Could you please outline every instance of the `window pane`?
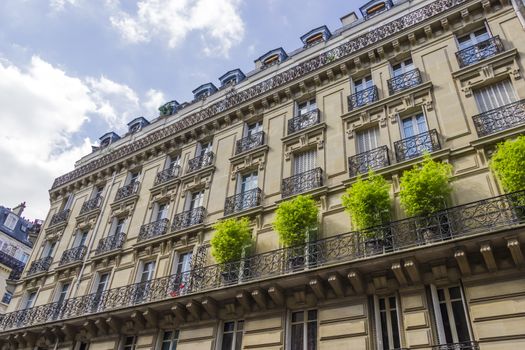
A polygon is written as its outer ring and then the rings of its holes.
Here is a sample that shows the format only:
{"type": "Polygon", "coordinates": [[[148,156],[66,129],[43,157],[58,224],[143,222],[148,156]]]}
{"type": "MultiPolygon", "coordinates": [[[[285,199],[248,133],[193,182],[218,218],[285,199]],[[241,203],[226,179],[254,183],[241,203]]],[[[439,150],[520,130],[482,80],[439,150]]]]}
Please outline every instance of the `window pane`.
{"type": "Polygon", "coordinates": [[[225,322],[224,325],[224,332],[232,332],[234,331],[234,327],[235,323],[233,322],[225,322]]]}
{"type": "Polygon", "coordinates": [[[236,332],[236,339],[235,346],[235,350],[242,350],[242,339],[243,335],[242,331],[238,331],[240,332],[236,332]]]}
{"type": "Polygon", "coordinates": [[[232,350],[233,342],[233,333],[227,333],[223,334],[222,346],[221,349],[224,350],[232,350]]]}
{"type": "Polygon", "coordinates": [[[310,350],[314,350],[316,349],[317,339],[317,322],[308,322],[307,327],[307,349],[310,350]]]}
{"type": "Polygon", "coordinates": [[[440,308],[445,334],[447,344],[448,343],[454,343],[451,331],[450,322],[446,304],[442,303],[441,305],[440,303],[440,308]]]}
{"type": "Polygon", "coordinates": [[[452,307],[456,329],[458,336],[458,341],[462,342],[465,341],[469,341],[470,337],[468,329],[467,321],[462,301],[461,300],[452,302],[452,307]]]}
{"type": "Polygon", "coordinates": [[[303,337],[303,324],[295,324],[297,325],[292,325],[291,344],[291,350],[304,350],[303,337]]]}
{"type": "Polygon", "coordinates": [[[304,312],[302,311],[298,312],[296,312],[292,313],[292,322],[302,322],[304,319],[304,312]]]}
{"type": "Polygon", "coordinates": [[[388,329],[387,317],[386,312],[385,313],[384,311],[380,313],[381,330],[381,334],[383,345],[383,350],[388,350],[389,348],[388,329]]]}
{"type": "MultiPolygon", "coordinates": [[[[391,311],[390,315],[392,327],[392,331],[393,341],[394,348],[399,348],[401,347],[400,342],[399,331],[397,315],[397,311],[395,308],[391,311]]],[[[391,309],[394,306],[391,306],[396,304],[394,299],[394,304],[391,303],[390,305],[391,309]]]]}

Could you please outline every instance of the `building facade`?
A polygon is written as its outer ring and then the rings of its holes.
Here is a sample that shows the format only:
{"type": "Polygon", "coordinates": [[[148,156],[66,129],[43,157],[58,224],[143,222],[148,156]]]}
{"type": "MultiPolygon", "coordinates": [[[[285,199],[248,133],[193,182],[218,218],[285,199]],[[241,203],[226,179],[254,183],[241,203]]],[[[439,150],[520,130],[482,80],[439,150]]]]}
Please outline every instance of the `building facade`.
{"type": "Polygon", "coordinates": [[[189,103],[167,102],[156,120],[133,123],[125,136],[107,133],[93,152],[77,162],[75,170],[56,179],[50,191],[51,209],[6,315],[0,317],[0,339],[4,349],[286,349],[290,350],[319,349],[525,349],[525,282],[523,278],[525,225],[522,192],[505,195],[487,165],[496,144],[525,132],[524,28],[511,0],[416,0],[412,1],[371,1],[361,8],[361,17],[352,13],[341,18],[343,26],[332,32],[324,25],[301,36],[303,47],[289,54],[279,47],[257,58],[255,71],[245,74],[237,68],[220,77],[220,87],[207,83],[194,90],[195,99],[189,103]],[[370,250],[364,243],[363,232],[354,232],[340,200],[346,188],[370,168],[388,179],[394,204],[389,225],[376,229],[378,237],[387,233],[391,244],[370,250]],[[426,152],[433,158],[453,165],[453,191],[449,208],[427,217],[406,217],[399,203],[399,177],[421,161],[426,152]],[[292,250],[281,246],[272,225],[277,204],[301,193],[313,196],[320,209],[317,237],[292,250]],[[235,264],[215,265],[209,250],[214,223],[226,217],[249,217],[253,230],[254,252],[235,264]]]}

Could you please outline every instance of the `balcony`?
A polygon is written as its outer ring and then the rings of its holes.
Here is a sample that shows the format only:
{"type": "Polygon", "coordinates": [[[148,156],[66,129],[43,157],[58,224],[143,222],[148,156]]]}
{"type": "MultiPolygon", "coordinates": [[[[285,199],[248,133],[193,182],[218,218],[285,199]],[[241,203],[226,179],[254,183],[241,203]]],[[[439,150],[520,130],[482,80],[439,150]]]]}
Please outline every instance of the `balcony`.
{"type": "Polygon", "coordinates": [[[87,251],[87,247],[83,245],[81,246],[75,247],[64,251],[60,260],[59,265],[60,266],[75,262],[81,261],[85,256],[87,251]]]}
{"type": "Polygon", "coordinates": [[[241,139],[236,142],[236,154],[239,154],[250,150],[263,145],[264,143],[264,131],[259,131],[261,132],[258,132],[248,136],[241,139]]]}
{"type": "Polygon", "coordinates": [[[48,271],[51,264],[53,260],[53,257],[49,256],[33,261],[27,273],[29,275],[37,274],[38,273],[48,271]]]}
{"type": "Polygon", "coordinates": [[[249,190],[227,198],[225,202],[224,215],[229,215],[234,213],[243,211],[261,205],[262,193],[261,188],[254,188],[256,189],[249,190]]]}
{"type": "Polygon", "coordinates": [[[140,185],[140,181],[134,181],[134,182],[124,186],[118,189],[116,194],[115,201],[118,201],[123,199],[128,198],[137,193],[140,185]]]}
{"type": "Polygon", "coordinates": [[[175,166],[174,166],[157,173],[154,184],[155,186],[169,181],[178,178],[181,174],[181,167],[177,165],[175,166]]]}
{"type": "Polygon", "coordinates": [[[477,63],[485,59],[493,56],[504,51],[503,45],[498,35],[489,39],[476,44],[456,52],[456,56],[460,67],[461,68],[477,63]]]}
{"type": "Polygon", "coordinates": [[[108,252],[119,249],[121,249],[124,243],[126,236],[126,234],[122,233],[119,233],[112,235],[102,238],[99,242],[96,251],[96,255],[102,254],[108,252]]]}
{"type": "Polygon", "coordinates": [[[281,193],[283,198],[289,197],[304,192],[317,188],[321,187],[323,184],[323,172],[321,168],[317,168],[298,174],[288,178],[283,179],[282,184],[281,193]]]}
{"type": "Polygon", "coordinates": [[[392,78],[388,80],[389,95],[392,95],[399,92],[416,86],[422,83],[422,79],[420,71],[417,68],[407,72],[398,76],[392,78]]]}
{"type": "Polygon", "coordinates": [[[1,250],[0,251],[0,264],[4,265],[12,269],[9,278],[9,279],[14,280],[18,280],[20,277],[23,270],[26,264],[21,261],[1,250]]]}
{"type": "Polygon", "coordinates": [[[378,100],[378,91],[377,86],[373,86],[360,91],[353,94],[348,97],[348,105],[349,111],[359,108],[374,102],[378,100]]]}
{"type": "Polygon", "coordinates": [[[482,113],[473,117],[473,120],[478,136],[481,137],[489,135],[521,125],[525,125],[525,99],[496,109],[482,113]]]}
{"type": "Polygon", "coordinates": [[[84,202],[82,206],[80,211],[80,215],[82,215],[100,208],[103,198],[100,196],[98,196],[84,202]]]}
{"type": "Polygon", "coordinates": [[[409,137],[395,142],[394,145],[394,149],[397,161],[399,162],[418,157],[422,155],[426,152],[433,152],[441,149],[437,131],[433,128],[432,130],[409,137]]]}
{"type": "Polygon", "coordinates": [[[362,174],[366,173],[370,170],[374,170],[382,168],[390,165],[390,159],[387,146],[382,146],[371,150],[355,155],[348,158],[349,176],[352,177],[362,174]]]}
{"type": "Polygon", "coordinates": [[[448,344],[436,345],[432,346],[432,350],[479,350],[479,346],[477,342],[475,341],[470,341],[466,342],[448,344]]]}
{"type": "Polygon", "coordinates": [[[54,214],[51,219],[49,226],[52,226],[67,222],[70,213],[70,209],[66,209],[54,214]]]}
{"type": "Polygon", "coordinates": [[[185,211],[176,215],[175,216],[171,227],[171,231],[174,232],[183,230],[192,226],[200,224],[204,222],[205,213],[206,211],[204,207],[198,207],[191,210],[185,211]]]}
{"type": "Polygon", "coordinates": [[[166,218],[164,218],[148,224],[142,225],[138,236],[138,240],[139,242],[163,235],[167,232],[169,225],[169,220],[166,218]]]}
{"type": "Polygon", "coordinates": [[[293,118],[288,121],[288,135],[292,134],[304,129],[320,123],[320,114],[319,109],[315,109],[311,111],[293,118]]]}
{"type": "Polygon", "coordinates": [[[214,156],[213,152],[207,152],[202,155],[196,157],[188,161],[188,173],[190,173],[196,171],[205,167],[213,164],[214,156]]]}

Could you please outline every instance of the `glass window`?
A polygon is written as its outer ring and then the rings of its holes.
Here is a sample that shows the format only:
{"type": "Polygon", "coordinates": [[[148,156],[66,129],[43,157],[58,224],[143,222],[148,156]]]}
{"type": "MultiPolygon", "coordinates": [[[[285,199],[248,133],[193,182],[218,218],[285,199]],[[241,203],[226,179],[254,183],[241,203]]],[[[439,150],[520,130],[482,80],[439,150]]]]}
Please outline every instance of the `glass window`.
{"type": "Polygon", "coordinates": [[[224,323],[222,339],[221,350],[242,350],[242,340],[244,327],[244,323],[243,319],[238,321],[232,321],[224,323]]]}
{"type": "Polygon", "coordinates": [[[21,256],[20,259],[21,262],[26,263],[28,260],[30,255],[29,254],[24,252],[21,256]]]}
{"type": "Polygon", "coordinates": [[[486,87],[474,90],[474,94],[476,102],[478,108],[481,113],[489,111],[512,103],[517,101],[516,95],[513,88],[511,81],[507,79],[500,82],[490,85],[486,87]]]}
{"type": "Polygon", "coordinates": [[[126,219],[124,218],[115,218],[114,225],[113,233],[111,234],[116,234],[123,233],[126,219]]]}
{"type": "Polygon", "coordinates": [[[65,210],[70,209],[73,203],[74,196],[73,194],[69,194],[65,200],[64,204],[62,209],[65,210]]]}
{"type": "Polygon", "coordinates": [[[297,104],[297,116],[303,115],[308,113],[316,109],[317,109],[316,100],[314,99],[313,99],[303,102],[297,104]]]}
{"type": "Polygon", "coordinates": [[[257,188],[258,182],[258,173],[259,172],[255,171],[250,173],[240,175],[240,180],[238,188],[238,193],[244,193],[253,189],[257,188]]]}
{"type": "Polygon", "coordinates": [[[191,194],[189,203],[188,210],[192,210],[199,207],[203,206],[204,192],[204,190],[200,190],[202,191],[198,191],[194,192],[191,194]]]}
{"type": "Polygon", "coordinates": [[[250,124],[248,124],[245,130],[245,136],[248,137],[253,135],[257,133],[262,131],[262,121],[260,121],[250,124]]]}
{"type": "Polygon", "coordinates": [[[418,113],[418,114],[402,119],[401,123],[402,129],[403,138],[407,138],[428,131],[428,127],[426,121],[426,119],[423,113],[418,113]]]}
{"type": "Polygon", "coordinates": [[[361,79],[355,80],[354,81],[354,90],[355,92],[359,92],[364,90],[373,86],[373,81],[371,76],[367,76],[361,79]]]}
{"type": "Polygon", "coordinates": [[[316,162],[317,150],[311,150],[304,152],[298,153],[294,155],[293,168],[293,174],[295,175],[300,174],[313,169],[316,167],[316,162]]]}
{"type": "Polygon", "coordinates": [[[155,261],[149,261],[143,263],[142,269],[139,282],[145,282],[150,280],[153,278],[155,266],[155,261]]]}
{"type": "Polygon", "coordinates": [[[315,350],[317,347],[317,330],[318,326],[317,317],[317,310],[309,310],[307,311],[302,311],[292,312],[291,317],[291,334],[290,338],[291,350],[315,350]]]}
{"type": "Polygon", "coordinates": [[[52,241],[47,241],[44,247],[42,257],[51,257],[54,252],[55,247],[56,245],[56,241],[50,242],[52,241]]]}
{"type": "Polygon", "coordinates": [[[87,229],[83,231],[77,232],[75,239],[74,247],[80,247],[85,245],[87,239],[88,233],[87,229]]]}
{"type": "Polygon", "coordinates": [[[212,142],[210,141],[206,142],[199,142],[197,145],[197,152],[196,156],[203,156],[206,154],[211,152],[212,148],[212,142]]]}
{"type": "Polygon", "coordinates": [[[154,222],[155,221],[158,221],[167,218],[168,214],[168,211],[169,207],[168,203],[157,203],[157,211],[154,222]]]}
{"type": "Polygon", "coordinates": [[[169,169],[173,169],[177,166],[180,166],[181,160],[180,155],[176,154],[178,155],[169,156],[166,165],[167,165],[166,168],[169,169]]]}
{"type": "Polygon", "coordinates": [[[487,40],[490,38],[490,35],[485,27],[482,28],[477,30],[463,36],[457,38],[459,46],[460,51],[461,50],[487,40]]]}
{"type": "Polygon", "coordinates": [[[167,331],[163,331],[162,334],[161,342],[160,346],[160,350],[176,350],[179,336],[179,331],[177,330],[171,330],[167,331]]]}
{"type": "Polygon", "coordinates": [[[441,317],[442,324],[437,325],[444,331],[446,343],[457,343],[471,340],[465,307],[461,290],[459,286],[455,286],[453,287],[437,289],[437,297],[439,305],[439,310],[441,317]]]}
{"type": "Polygon", "coordinates": [[[28,309],[32,307],[36,298],[36,291],[31,291],[33,292],[28,292],[26,300],[24,304],[23,309],[28,309]]]}
{"type": "Polygon", "coordinates": [[[62,303],[66,300],[68,291],[70,286],[70,282],[66,282],[61,285],[60,291],[57,298],[57,303],[61,304],[62,303]]]}
{"type": "Polygon", "coordinates": [[[104,189],[104,186],[96,186],[92,194],[92,198],[97,198],[101,196],[104,189]]]}
{"type": "Polygon", "coordinates": [[[76,343],[78,344],[76,348],[74,349],[81,350],[89,350],[89,343],[81,342],[76,343]]]}
{"type": "Polygon", "coordinates": [[[96,294],[100,294],[106,290],[108,284],[109,278],[109,273],[102,273],[101,275],[100,273],[98,280],[96,284],[95,291],[96,294]]]}
{"type": "Polygon", "coordinates": [[[408,72],[414,69],[413,61],[411,58],[392,66],[393,74],[394,78],[408,72]]]}
{"type": "Polygon", "coordinates": [[[138,181],[140,172],[132,172],[129,174],[128,183],[129,184],[133,184],[138,181]]]}
{"type": "Polygon", "coordinates": [[[123,341],[123,343],[122,350],[135,350],[136,348],[136,336],[126,336],[123,341]]]}
{"type": "Polygon", "coordinates": [[[18,221],[18,217],[14,214],[13,213],[9,213],[6,218],[4,222],[4,226],[11,230],[14,230],[18,221]]]}
{"type": "Polygon", "coordinates": [[[379,324],[381,328],[378,332],[382,345],[381,349],[386,350],[398,348],[401,348],[400,341],[400,337],[398,321],[398,314],[396,300],[396,296],[386,297],[378,298],[376,307],[379,315],[379,324]]]}
{"type": "Polygon", "coordinates": [[[366,152],[379,147],[379,127],[375,127],[356,132],[356,136],[357,148],[357,153],[361,153],[366,152]]]}

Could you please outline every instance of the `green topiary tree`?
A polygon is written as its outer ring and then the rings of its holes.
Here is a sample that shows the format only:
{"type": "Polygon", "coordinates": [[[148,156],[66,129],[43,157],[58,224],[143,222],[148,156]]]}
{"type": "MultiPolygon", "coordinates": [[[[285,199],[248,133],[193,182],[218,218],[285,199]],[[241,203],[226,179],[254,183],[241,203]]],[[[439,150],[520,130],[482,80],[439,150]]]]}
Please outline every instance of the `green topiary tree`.
{"type": "Polygon", "coordinates": [[[229,219],[217,222],[214,226],[215,231],[211,240],[212,254],[217,263],[221,264],[239,260],[242,258],[243,250],[245,247],[250,245],[252,241],[250,223],[247,218],[235,219],[234,217],[229,219]]]}
{"type": "Polygon", "coordinates": [[[400,180],[400,202],[408,216],[428,215],[432,213],[446,208],[448,199],[451,192],[450,179],[452,172],[452,165],[441,162],[436,162],[431,159],[430,155],[426,154],[421,165],[415,165],[413,169],[404,172],[400,180]]]}
{"type": "Polygon", "coordinates": [[[380,225],[386,222],[390,219],[390,206],[389,185],[383,177],[370,170],[368,179],[363,180],[360,175],[357,180],[346,192],[342,197],[342,203],[346,210],[350,214],[354,229],[361,230],[371,227],[380,225]]]}
{"type": "Polygon", "coordinates": [[[500,182],[504,191],[508,193],[525,189],[525,136],[521,136],[517,138],[509,140],[499,144],[490,161],[490,167],[493,171],[500,182]]]}
{"type": "Polygon", "coordinates": [[[317,223],[318,209],[314,200],[309,196],[305,196],[299,195],[293,199],[280,203],[276,211],[276,217],[273,226],[278,233],[282,244],[287,247],[306,243],[305,242],[307,231],[315,227],[317,223]]]}

